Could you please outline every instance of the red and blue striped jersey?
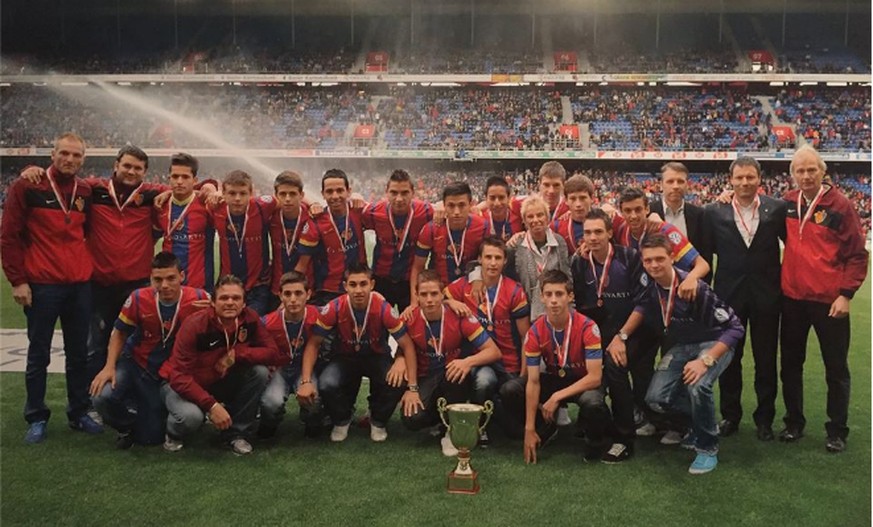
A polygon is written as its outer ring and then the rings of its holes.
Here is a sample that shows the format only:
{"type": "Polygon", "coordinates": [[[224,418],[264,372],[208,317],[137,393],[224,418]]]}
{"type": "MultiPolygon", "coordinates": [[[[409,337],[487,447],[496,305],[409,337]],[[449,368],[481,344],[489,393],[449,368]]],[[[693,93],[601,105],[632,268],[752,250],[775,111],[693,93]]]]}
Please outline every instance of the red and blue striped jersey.
{"type": "Polygon", "coordinates": [[[306,343],[312,335],[314,327],[317,321],[319,312],[316,306],[306,305],[303,319],[298,322],[289,322],[285,320],[283,307],[268,314],[262,319],[269,333],[275,340],[281,353],[289,358],[292,367],[299,367],[302,363],[302,356],[306,343]]]}
{"type": "Polygon", "coordinates": [[[510,209],[507,213],[507,218],[502,221],[493,220],[490,211],[486,209],[482,213],[482,217],[486,224],[486,231],[487,235],[495,236],[501,239],[505,242],[509,240],[513,235],[519,232],[524,232],[524,227],[521,221],[517,218],[515,213],[510,209]]]}
{"type": "Polygon", "coordinates": [[[451,310],[444,308],[442,320],[436,321],[427,321],[421,311],[420,307],[416,307],[412,314],[412,319],[408,326],[408,333],[414,344],[416,352],[417,376],[420,378],[443,373],[447,364],[451,361],[477,353],[489,340],[489,336],[475,317],[460,317],[451,310]]]}
{"type": "Polygon", "coordinates": [[[344,292],[344,272],[353,262],[365,263],[366,259],[361,210],[349,207],[347,216],[333,217],[328,209],[313,218],[312,221],[304,226],[301,234],[300,245],[300,253],[311,256],[317,291],[344,292]]]}
{"type": "Polygon", "coordinates": [[[171,252],[178,257],[185,275],[183,284],[192,287],[204,289],[211,292],[214,287],[214,238],[215,230],[209,211],[199,198],[192,194],[189,200],[181,203],[173,199],[168,200],[158,212],[156,228],[163,237],[162,250],[171,252]]]}
{"type": "Polygon", "coordinates": [[[374,292],[370,298],[368,311],[353,310],[350,303],[349,296],[345,294],[331,301],[320,309],[314,333],[323,337],[336,333],[336,338],[333,342],[333,352],[339,354],[374,353],[387,355],[390,351],[387,340],[389,333],[397,339],[406,334],[406,326],[382,295],[374,292]],[[356,326],[361,335],[359,339],[355,334],[356,326]]]}
{"type": "Polygon", "coordinates": [[[245,214],[231,215],[226,205],[221,205],[211,212],[219,242],[220,266],[219,276],[231,274],[243,280],[246,292],[260,285],[269,284],[271,279],[270,254],[270,243],[269,236],[271,219],[278,204],[272,196],[264,196],[257,198],[250,198],[245,214]]]}
{"type": "MultiPolygon", "coordinates": [[[[567,244],[568,252],[571,257],[575,253],[579,246],[584,240],[584,222],[578,222],[569,216],[553,220],[551,227],[553,231],[563,237],[567,244]]],[[[612,229],[615,234],[625,223],[623,218],[618,214],[614,214],[612,224],[612,229]]]]}
{"type": "Polygon", "coordinates": [[[433,219],[433,210],[430,204],[417,199],[412,201],[410,212],[399,217],[389,213],[390,204],[384,199],[363,208],[363,225],[365,230],[375,230],[376,242],[373,254],[373,267],[374,275],[395,280],[409,280],[416,244],[422,228],[433,219]]]}
{"type": "MultiPolygon", "coordinates": [[[[657,231],[667,237],[672,247],[674,265],[685,272],[690,271],[693,267],[694,262],[699,255],[697,250],[680,230],[673,225],[668,223],[663,223],[657,231]]],[[[635,238],[631,233],[629,225],[623,221],[616,230],[614,228],[613,238],[617,245],[633,248],[638,251],[642,240],[648,232],[639,239],[635,238]]]]}
{"type": "MultiPolygon", "coordinates": [[[[306,204],[301,203],[299,215],[296,219],[285,218],[280,208],[276,208],[271,219],[270,232],[272,247],[272,289],[274,293],[279,294],[281,275],[294,270],[299,260],[300,254],[300,238],[305,225],[310,221],[309,209],[306,204]]],[[[315,286],[314,279],[313,266],[308,266],[306,273],[307,281],[311,289],[315,286]]]]}
{"type": "Polygon", "coordinates": [[[481,216],[470,215],[467,220],[466,233],[462,230],[450,230],[445,222],[438,225],[433,222],[428,223],[421,231],[416,248],[416,256],[426,257],[430,256],[429,268],[437,271],[444,283],[448,283],[465,274],[467,263],[477,259],[479,247],[487,232],[485,221],[481,216]],[[450,247],[449,238],[450,234],[459,253],[460,266],[455,263],[455,256],[450,247]]]}
{"type": "Polygon", "coordinates": [[[192,304],[197,300],[209,299],[208,295],[204,290],[183,286],[179,301],[172,305],[166,306],[158,303],[156,290],[151,287],[140,288],[134,291],[125,302],[115,324],[116,329],[129,335],[125,345],[125,352],[129,352],[134,362],[156,378],[160,368],[170,355],[177,331],[186,317],[200,309],[192,304]]]}
{"type": "Polygon", "coordinates": [[[569,336],[565,336],[566,330],[556,331],[549,323],[546,315],[539,317],[532,325],[527,335],[523,348],[528,368],[532,367],[539,368],[541,363],[545,363],[545,373],[557,376],[562,368],[571,379],[578,379],[583,377],[587,374],[586,360],[602,360],[602,348],[600,331],[595,322],[581,313],[571,311],[572,323],[569,336]],[[568,356],[565,362],[559,358],[565,337],[570,339],[567,346],[568,356]]]}
{"type": "Polygon", "coordinates": [[[524,288],[512,279],[504,277],[498,286],[487,288],[491,309],[484,302],[478,303],[472,294],[472,285],[465,276],[449,284],[445,291],[448,298],[463,302],[474,312],[476,317],[500,350],[505,371],[509,373],[519,373],[521,364],[520,352],[523,335],[519,335],[515,320],[530,316],[530,308],[524,288]]]}

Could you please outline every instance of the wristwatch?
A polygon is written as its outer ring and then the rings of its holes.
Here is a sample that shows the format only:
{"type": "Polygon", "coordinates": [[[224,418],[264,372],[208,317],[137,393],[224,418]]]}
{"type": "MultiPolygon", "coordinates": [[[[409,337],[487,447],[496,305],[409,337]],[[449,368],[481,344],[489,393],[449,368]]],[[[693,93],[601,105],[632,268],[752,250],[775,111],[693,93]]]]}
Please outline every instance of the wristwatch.
{"type": "Polygon", "coordinates": [[[716,362],[714,358],[710,355],[708,354],[703,354],[700,358],[704,365],[708,368],[712,367],[715,363],[716,362]]]}
{"type": "Polygon", "coordinates": [[[418,393],[419,391],[419,386],[416,384],[409,384],[407,388],[409,392],[418,393]]]}
{"type": "Polygon", "coordinates": [[[625,342],[628,340],[629,336],[627,333],[623,332],[619,332],[618,335],[621,341],[625,342]]]}

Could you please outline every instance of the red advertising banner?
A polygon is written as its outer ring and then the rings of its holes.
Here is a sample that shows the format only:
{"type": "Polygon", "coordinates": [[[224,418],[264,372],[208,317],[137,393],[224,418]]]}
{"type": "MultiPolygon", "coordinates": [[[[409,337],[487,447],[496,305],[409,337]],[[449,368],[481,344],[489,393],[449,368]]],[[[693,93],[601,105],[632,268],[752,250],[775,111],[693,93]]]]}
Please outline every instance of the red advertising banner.
{"type": "Polygon", "coordinates": [[[775,64],[775,60],[770,52],[765,50],[748,50],[748,56],[752,62],[758,63],[769,64],[775,64]]]}
{"type": "Polygon", "coordinates": [[[774,134],[781,143],[786,143],[795,141],[795,136],[794,132],[791,127],[787,126],[773,126],[772,130],[774,134]]]}
{"type": "Polygon", "coordinates": [[[382,51],[376,51],[367,53],[366,68],[366,72],[387,72],[389,64],[389,53],[382,51]]]}
{"type": "Polygon", "coordinates": [[[567,138],[575,140],[579,140],[580,134],[578,125],[561,124],[559,131],[561,135],[567,138]]]}
{"type": "Polygon", "coordinates": [[[371,139],[375,137],[376,132],[375,125],[369,124],[367,125],[358,125],[355,130],[354,135],[354,139],[371,139]]]}
{"type": "Polygon", "coordinates": [[[577,56],[575,51],[559,51],[554,53],[555,71],[577,71],[577,56]]]}

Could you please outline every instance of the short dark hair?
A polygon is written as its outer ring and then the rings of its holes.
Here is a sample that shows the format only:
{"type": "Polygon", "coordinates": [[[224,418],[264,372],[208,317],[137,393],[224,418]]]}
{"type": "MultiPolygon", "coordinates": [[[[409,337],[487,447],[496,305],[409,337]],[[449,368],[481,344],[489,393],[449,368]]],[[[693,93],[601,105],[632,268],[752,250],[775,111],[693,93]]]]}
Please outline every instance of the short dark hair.
{"type": "Polygon", "coordinates": [[[222,183],[223,186],[229,185],[240,186],[245,185],[251,190],[253,187],[252,178],[246,171],[238,170],[233,170],[226,175],[222,183]]]}
{"type": "Polygon", "coordinates": [[[444,286],[443,282],[438,272],[434,270],[429,269],[421,271],[418,275],[416,285],[416,290],[417,292],[421,284],[429,282],[437,282],[441,290],[444,286]]]}
{"type": "Polygon", "coordinates": [[[149,165],[149,159],[147,154],[141,149],[134,145],[128,144],[119,149],[116,158],[117,162],[121,160],[123,156],[128,155],[133,157],[143,162],[147,169],[149,165]]]}
{"type": "Polygon", "coordinates": [[[688,178],[689,174],[689,170],[683,163],[675,161],[671,161],[666,163],[661,167],[660,172],[662,177],[665,172],[669,170],[677,172],[682,173],[688,178]]]}
{"type": "Polygon", "coordinates": [[[564,188],[564,195],[569,197],[569,194],[577,192],[585,192],[592,198],[594,197],[595,191],[594,183],[586,175],[576,174],[565,181],[564,188]]]}
{"type": "Polygon", "coordinates": [[[654,233],[656,234],[647,235],[640,244],[640,252],[644,249],[662,248],[666,249],[672,256],[673,249],[672,245],[667,237],[660,233],[654,233]]]}
{"type": "Polygon", "coordinates": [[[407,182],[414,188],[414,184],[410,175],[406,170],[400,169],[395,169],[389,176],[388,181],[386,184],[386,189],[390,182],[396,182],[400,183],[407,182]]]}
{"type": "Polygon", "coordinates": [[[283,274],[280,278],[280,291],[286,285],[291,284],[302,283],[307,291],[310,289],[306,276],[299,272],[295,271],[290,271],[283,274]]]}
{"type": "Polygon", "coordinates": [[[354,262],[348,266],[344,274],[344,279],[347,280],[350,275],[355,274],[365,274],[372,279],[372,271],[370,267],[364,262],[354,262]]]}
{"type": "Polygon", "coordinates": [[[732,176],[733,172],[736,167],[754,167],[758,176],[760,176],[762,171],[760,163],[756,159],[749,156],[740,156],[731,163],[729,169],[729,177],[732,176]]]}
{"type": "Polygon", "coordinates": [[[459,196],[466,195],[472,202],[472,192],[468,183],[461,181],[456,181],[450,183],[444,187],[442,195],[443,202],[448,197],[459,196]]]}
{"type": "Polygon", "coordinates": [[[478,253],[480,257],[482,255],[486,246],[494,247],[500,249],[506,257],[506,245],[504,241],[500,238],[496,236],[486,236],[482,241],[479,247],[478,253]]]}
{"type": "Polygon", "coordinates": [[[648,201],[645,194],[641,189],[634,187],[625,187],[621,192],[619,196],[619,209],[622,204],[639,199],[643,199],[647,206],[648,205],[648,201]]]}
{"type": "Polygon", "coordinates": [[[296,186],[302,193],[303,189],[303,184],[302,177],[298,173],[288,170],[279,173],[274,180],[274,192],[277,191],[279,186],[284,185],[296,186]]]}
{"type": "Polygon", "coordinates": [[[509,184],[504,177],[500,176],[491,176],[486,180],[485,189],[485,194],[487,195],[489,189],[494,186],[498,186],[502,187],[506,190],[507,194],[511,194],[511,190],[509,184]]]}
{"type": "Polygon", "coordinates": [[[220,277],[219,278],[216,283],[215,288],[216,292],[220,288],[224,286],[238,286],[245,291],[245,286],[243,281],[239,278],[231,274],[227,274],[220,277]]]}
{"type": "Polygon", "coordinates": [[[563,271],[558,269],[551,269],[544,272],[540,277],[540,290],[542,291],[547,284],[563,284],[568,293],[572,292],[572,285],[570,277],[563,271]]]}
{"type": "Polygon", "coordinates": [[[199,168],[199,161],[193,156],[186,153],[176,153],[171,156],[171,166],[180,166],[189,167],[196,178],[199,168]]]}
{"type": "Polygon", "coordinates": [[[177,256],[173,253],[168,251],[163,251],[156,254],[151,261],[151,269],[165,269],[174,267],[181,271],[181,263],[177,256]]]}
{"type": "Polygon", "coordinates": [[[324,184],[325,180],[330,179],[343,179],[346,190],[350,188],[349,180],[347,175],[342,169],[332,168],[327,170],[322,177],[321,186],[321,190],[324,191],[324,184]]]}
{"type": "Polygon", "coordinates": [[[602,220],[604,224],[607,231],[613,231],[612,220],[606,212],[599,208],[592,208],[585,217],[585,221],[590,220],[602,220]]]}

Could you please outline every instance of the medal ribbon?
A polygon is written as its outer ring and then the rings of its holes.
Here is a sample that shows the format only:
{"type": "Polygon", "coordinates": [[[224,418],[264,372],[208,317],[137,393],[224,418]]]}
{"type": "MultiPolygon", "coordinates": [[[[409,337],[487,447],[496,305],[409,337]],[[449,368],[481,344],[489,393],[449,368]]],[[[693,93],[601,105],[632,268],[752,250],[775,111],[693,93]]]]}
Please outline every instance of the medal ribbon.
{"type": "Polygon", "coordinates": [[[442,352],[443,341],[442,337],[444,328],[445,318],[445,305],[441,305],[441,318],[440,323],[439,338],[432,333],[430,326],[430,322],[426,319],[422,312],[422,317],[424,321],[424,325],[427,332],[430,336],[428,340],[439,357],[443,357],[443,350],[442,352]]]}
{"type": "Polygon", "coordinates": [[[455,263],[456,272],[461,269],[461,263],[463,259],[463,252],[465,244],[465,239],[469,223],[469,218],[462,233],[460,244],[460,253],[458,250],[454,242],[451,230],[447,225],[447,231],[449,247],[453,259],[455,263]]]}
{"type": "Polygon", "coordinates": [[[168,205],[167,222],[168,229],[164,237],[168,237],[181,226],[194,201],[194,197],[191,195],[190,200],[184,208],[175,222],[172,222],[172,202],[168,205]]]}
{"type": "MultiPolygon", "coordinates": [[[[485,296],[486,312],[486,316],[488,320],[490,325],[494,326],[493,313],[495,309],[492,304],[486,288],[485,296]]],[[[504,276],[500,275],[496,288],[496,289],[493,303],[495,307],[499,298],[501,286],[502,286],[503,277],[504,276]]]]}
{"type": "Polygon", "coordinates": [[[361,341],[362,337],[367,325],[367,321],[372,303],[373,292],[371,292],[368,298],[366,310],[364,314],[363,324],[359,327],[356,319],[354,310],[351,303],[351,298],[349,297],[348,305],[354,327],[353,329],[354,333],[355,345],[359,347],[362,346],[361,341]]]}
{"type": "Polygon", "coordinates": [[[589,252],[588,257],[594,279],[598,282],[597,289],[597,295],[598,299],[602,299],[603,293],[607,279],[612,258],[614,253],[611,242],[608,246],[608,253],[603,265],[602,274],[598,281],[595,264],[592,252],[589,252]]]}
{"type": "Polygon", "coordinates": [[[339,239],[344,254],[347,251],[345,243],[349,236],[351,220],[350,215],[350,211],[347,206],[345,225],[344,232],[341,234],[332,214],[329,210],[327,211],[329,220],[339,239]]]}
{"type": "Polygon", "coordinates": [[[78,178],[74,177],[74,183],[71,196],[68,204],[66,203],[52,174],[52,170],[50,169],[46,171],[46,176],[48,180],[59,205],[67,220],[68,223],[70,219],[72,207],[75,200],[78,186],[78,178]]]}
{"type": "Polygon", "coordinates": [[[237,316],[234,320],[234,324],[235,326],[233,334],[234,336],[232,345],[231,342],[230,337],[224,327],[224,325],[219,319],[219,323],[222,327],[226,341],[227,351],[230,352],[237,343],[239,330],[239,319],[237,316]]]}
{"type": "Polygon", "coordinates": [[[242,259],[244,250],[245,233],[247,228],[247,224],[249,219],[248,213],[249,209],[249,204],[247,204],[244,213],[243,212],[244,218],[243,225],[241,231],[238,231],[236,225],[233,221],[228,204],[227,209],[227,226],[233,235],[237,244],[237,248],[240,259],[242,259]]]}
{"type": "Polygon", "coordinates": [[[562,342],[559,343],[556,336],[554,327],[550,325],[552,339],[557,351],[558,365],[558,369],[562,369],[566,366],[569,355],[570,336],[571,336],[573,320],[573,314],[572,312],[568,314],[568,321],[566,329],[565,329],[562,342]]]}
{"type": "MultiPolygon", "coordinates": [[[[507,212],[507,218],[503,223],[499,235],[500,239],[506,240],[507,238],[506,228],[509,223],[509,216],[507,212]]],[[[496,227],[494,222],[493,215],[489,212],[488,219],[489,217],[490,230],[490,234],[496,236],[498,235],[496,227]]]]}
{"type": "Polygon", "coordinates": [[[110,179],[108,187],[109,193],[115,204],[117,209],[121,212],[123,212],[124,208],[138,195],[141,188],[141,185],[134,189],[122,205],[119,202],[115,188],[114,180],[110,179]]]}
{"type": "Polygon", "coordinates": [[[288,232],[285,226],[285,217],[280,217],[284,238],[284,245],[287,256],[290,258],[299,235],[300,230],[303,222],[302,213],[302,209],[298,215],[298,219],[289,242],[288,232]]]}
{"type": "MultiPolygon", "coordinates": [[[[735,212],[740,221],[741,225],[748,235],[748,237],[750,240],[755,236],[751,229],[746,223],[740,209],[739,202],[735,199],[732,201],[732,205],[735,212]]],[[[750,222],[754,220],[759,208],[760,204],[760,198],[756,195],[752,205],[753,207],[750,222]]]]}
{"type": "Polygon", "coordinates": [[[817,205],[825,191],[824,185],[822,185],[812,202],[811,202],[805,215],[801,219],[801,205],[803,197],[803,192],[798,193],[797,206],[798,221],[800,221],[799,230],[799,235],[802,240],[802,233],[805,225],[809,220],[813,214],[817,205]]]}
{"type": "Polygon", "coordinates": [[[395,255],[399,256],[405,247],[413,218],[413,209],[411,205],[407,215],[407,219],[404,227],[402,231],[402,237],[399,237],[397,231],[395,222],[390,203],[387,206],[387,212],[396,244],[395,255]]]}
{"type": "Polygon", "coordinates": [[[547,245],[545,246],[545,254],[540,250],[532,239],[528,231],[525,236],[525,243],[530,251],[534,254],[534,258],[538,273],[541,274],[546,264],[546,261],[551,250],[551,246],[547,245]]]}
{"type": "Polygon", "coordinates": [[[673,274],[671,278],[671,285],[666,304],[665,306],[664,300],[659,293],[658,296],[665,333],[669,326],[675,305],[675,298],[679,283],[676,271],[673,268],[673,274]]]}
{"type": "MultiPolygon", "coordinates": [[[[289,335],[288,330],[288,322],[285,318],[285,314],[286,312],[284,308],[280,308],[280,316],[283,322],[283,327],[286,339],[289,346],[291,359],[295,358],[296,346],[292,342],[289,335]]],[[[300,342],[305,324],[305,316],[306,314],[304,309],[304,315],[300,322],[300,327],[294,342],[300,342]]]]}
{"type": "Polygon", "coordinates": [[[159,295],[156,291],[155,296],[155,303],[161,327],[162,344],[166,345],[167,341],[171,338],[177,322],[182,299],[181,297],[177,300],[175,310],[169,329],[165,330],[164,321],[161,312],[161,306],[159,300],[159,295]]]}

